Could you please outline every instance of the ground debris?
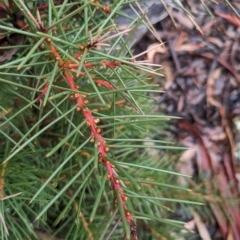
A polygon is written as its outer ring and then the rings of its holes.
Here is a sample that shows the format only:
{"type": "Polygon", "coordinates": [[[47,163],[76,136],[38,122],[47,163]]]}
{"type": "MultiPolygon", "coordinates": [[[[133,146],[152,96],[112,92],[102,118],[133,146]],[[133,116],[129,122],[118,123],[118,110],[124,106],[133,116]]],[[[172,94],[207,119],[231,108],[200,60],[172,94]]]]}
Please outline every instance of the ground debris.
{"type": "MultiPolygon", "coordinates": [[[[217,182],[215,186],[223,199],[239,199],[238,168],[239,159],[236,154],[238,134],[235,127],[234,122],[240,113],[240,19],[232,9],[223,1],[218,1],[218,5],[211,1],[205,1],[205,7],[198,1],[182,1],[183,6],[187,8],[192,15],[189,19],[182,10],[172,9],[172,16],[175,20],[175,25],[169,16],[156,25],[157,31],[162,40],[165,44],[165,48],[158,49],[148,52],[147,59],[163,66],[166,81],[161,86],[167,91],[161,95],[159,102],[160,110],[164,110],[166,114],[180,116],[182,120],[176,120],[175,125],[171,130],[178,142],[195,150],[195,160],[200,178],[204,183],[208,179],[217,182]]],[[[240,239],[240,207],[222,203],[213,205],[210,205],[219,227],[223,239],[240,239]],[[226,219],[219,215],[219,208],[225,215],[226,219]],[[229,217],[233,220],[228,222],[229,217]]],[[[240,14],[240,4],[235,1],[231,2],[240,14]]],[[[212,186],[205,184],[206,191],[211,195],[212,186]]]]}

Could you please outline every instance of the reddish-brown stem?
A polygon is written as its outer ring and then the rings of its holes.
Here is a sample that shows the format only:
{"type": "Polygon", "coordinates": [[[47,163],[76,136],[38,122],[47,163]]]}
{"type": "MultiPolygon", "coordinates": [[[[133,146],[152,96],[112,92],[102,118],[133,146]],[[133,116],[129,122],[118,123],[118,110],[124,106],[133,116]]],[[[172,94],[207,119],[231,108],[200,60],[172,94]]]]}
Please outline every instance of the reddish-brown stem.
{"type": "Polygon", "coordinates": [[[121,65],[122,63],[118,61],[111,62],[106,60],[103,60],[102,63],[107,67],[116,68],[116,67],[121,65]]]}
{"type": "MultiPolygon", "coordinates": [[[[95,125],[100,121],[98,119],[94,119],[93,115],[92,114],[85,106],[87,103],[80,94],[76,93],[75,96],[76,101],[78,106],[77,107],[77,111],[83,110],[82,111],[83,115],[87,121],[87,125],[90,127],[93,139],[93,140],[97,140],[98,148],[99,153],[100,157],[99,161],[104,164],[106,169],[108,173],[108,177],[111,182],[111,188],[115,190],[119,193],[121,201],[121,204],[125,212],[125,216],[127,220],[130,225],[132,224],[133,219],[130,213],[126,210],[126,206],[125,201],[127,200],[126,196],[123,195],[121,186],[120,185],[120,181],[116,178],[116,174],[114,169],[114,165],[111,164],[106,158],[107,153],[110,149],[105,145],[105,141],[102,137],[100,133],[100,129],[95,125]]],[[[76,86],[75,86],[73,77],[66,71],[64,69],[64,75],[66,78],[71,89],[73,90],[77,90],[76,86]]],[[[103,80],[97,80],[104,84],[104,86],[107,82],[103,80]]]]}
{"type": "Polygon", "coordinates": [[[94,81],[99,85],[97,86],[100,86],[102,85],[109,89],[114,90],[115,88],[112,84],[104,80],[99,79],[97,80],[94,81]]]}
{"type": "MultiPolygon", "coordinates": [[[[79,67],[80,64],[72,63],[67,64],[69,65],[65,64],[64,63],[64,67],[72,68],[76,68],[79,67]]],[[[88,63],[84,63],[83,65],[87,68],[91,68],[94,66],[92,64],[88,63]]]]}
{"type": "Polygon", "coordinates": [[[49,38],[46,39],[46,40],[50,50],[52,53],[55,59],[56,60],[57,60],[59,64],[57,64],[61,67],[64,63],[60,55],[57,50],[51,43],[51,39],[49,38]]]}
{"type": "MultiPolygon", "coordinates": [[[[74,79],[71,72],[77,72],[76,68],[80,65],[75,63],[70,60],[64,62],[56,47],[52,44],[52,40],[47,37],[46,41],[53,56],[56,61],[58,61],[58,65],[62,70],[62,72],[71,90],[75,91],[76,93],[72,94],[70,99],[75,101],[77,105],[76,110],[81,111],[83,115],[86,120],[86,122],[90,129],[92,137],[91,142],[95,142],[96,140],[99,154],[99,162],[104,164],[107,172],[108,173],[108,177],[111,183],[111,189],[117,191],[120,196],[120,203],[124,210],[126,219],[129,224],[130,230],[134,226],[133,222],[133,218],[127,210],[125,202],[128,198],[124,195],[114,167],[114,165],[109,162],[107,156],[109,149],[106,145],[106,142],[100,133],[101,129],[97,127],[97,124],[100,120],[93,117],[92,113],[86,106],[88,102],[81,94],[77,92],[78,86],[75,85],[74,79]]],[[[106,67],[115,68],[121,65],[121,62],[115,61],[111,62],[104,59],[101,63],[106,67]]],[[[95,81],[98,85],[102,85],[111,90],[115,89],[113,85],[108,82],[104,80],[99,79],[95,81]]],[[[74,58],[79,60],[82,56],[84,49],[88,49],[93,46],[88,45],[84,47],[81,47],[81,51],[73,56],[74,58]]],[[[47,83],[42,92],[42,93],[39,97],[40,100],[46,94],[48,87],[47,83]]],[[[92,64],[85,62],[84,65],[87,68],[92,68],[93,66],[92,64]]],[[[81,76],[85,74],[84,72],[80,72],[81,76]]]]}
{"type": "MultiPolygon", "coordinates": [[[[77,70],[73,68],[69,69],[69,70],[74,73],[78,73],[78,70],[77,70]]],[[[85,74],[85,72],[80,71],[79,74],[80,75],[84,76],[85,74]]]]}
{"type": "Polygon", "coordinates": [[[50,83],[46,83],[43,89],[42,90],[41,94],[37,97],[36,101],[39,101],[40,103],[40,107],[42,103],[42,99],[47,92],[49,84],[50,83]]]}

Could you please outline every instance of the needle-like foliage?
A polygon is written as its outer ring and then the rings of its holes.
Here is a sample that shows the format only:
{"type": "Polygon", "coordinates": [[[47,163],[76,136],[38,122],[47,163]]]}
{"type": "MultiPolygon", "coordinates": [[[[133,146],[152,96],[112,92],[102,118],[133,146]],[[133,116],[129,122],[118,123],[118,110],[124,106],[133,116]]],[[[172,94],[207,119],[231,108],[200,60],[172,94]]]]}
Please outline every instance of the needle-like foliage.
{"type": "Polygon", "coordinates": [[[121,13],[121,9],[125,1],[116,1],[109,6],[104,5],[96,1],[54,1],[50,0],[46,3],[35,1],[12,0],[0,3],[1,58],[0,77],[0,197],[0,217],[1,239],[38,239],[43,233],[63,239],[137,239],[138,234],[142,240],[152,235],[156,237],[165,235],[170,229],[182,227],[182,222],[167,219],[167,213],[173,211],[175,203],[198,204],[187,197],[175,198],[179,193],[186,196],[189,190],[173,184],[179,174],[174,171],[173,163],[159,157],[159,149],[181,149],[159,139],[169,117],[154,113],[155,100],[154,96],[160,89],[152,81],[151,76],[162,73],[160,67],[154,69],[141,63],[136,62],[124,42],[125,37],[132,29],[127,29],[120,33],[113,24],[113,20],[117,13],[121,13]],[[121,55],[115,54],[122,45],[127,49],[121,55]]]}

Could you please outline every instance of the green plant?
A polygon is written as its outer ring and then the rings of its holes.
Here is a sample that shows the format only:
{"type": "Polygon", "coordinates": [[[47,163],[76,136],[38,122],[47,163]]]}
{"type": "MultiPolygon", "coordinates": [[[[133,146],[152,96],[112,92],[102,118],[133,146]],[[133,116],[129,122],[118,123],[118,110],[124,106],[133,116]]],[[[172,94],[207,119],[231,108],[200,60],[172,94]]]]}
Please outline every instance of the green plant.
{"type": "Polygon", "coordinates": [[[37,1],[26,1],[18,0],[1,2],[1,46],[2,54],[0,70],[0,126],[1,158],[0,181],[0,215],[1,239],[38,239],[38,230],[66,239],[122,239],[137,238],[137,233],[142,236],[164,235],[162,226],[181,227],[182,223],[165,218],[167,212],[171,211],[171,204],[164,205],[168,202],[195,203],[187,200],[177,200],[172,197],[180,191],[189,191],[172,184],[178,174],[174,172],[173,166],[164,159],[159,159],[157,152],[152,153],[151,149],[178,149],[170,143],[152,139],[161,132],[169,117],[153,113],[155,98],[148,96],[149,92],[158,93],[157,85],[151,83],[151,76],[158,73],[158,67],[154,70],[141,62],[137,62],[128,49],[117,57],[113,54],[117,48],[127,49],[123,37],[129,30],[119,32],[113,24],[113,18],[125,1],[114,1],[110,7],[101,5],[98,1],[49,1],[47,5],[37,5],[37,1]],[[145,228],[136,230],[137,220],[145,228]]]}

